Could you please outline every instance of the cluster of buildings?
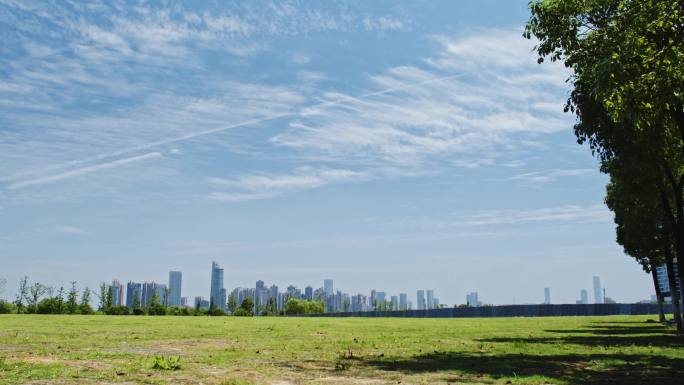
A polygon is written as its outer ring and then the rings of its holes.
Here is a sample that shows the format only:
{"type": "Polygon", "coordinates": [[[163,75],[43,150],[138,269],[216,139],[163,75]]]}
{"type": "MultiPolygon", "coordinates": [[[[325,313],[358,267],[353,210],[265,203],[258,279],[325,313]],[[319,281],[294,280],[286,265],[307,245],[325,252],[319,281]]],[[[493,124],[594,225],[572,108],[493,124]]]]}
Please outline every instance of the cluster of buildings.
{"type": "MultiPolygon", "coordinates": [[[[158,304],[169,306],[194,307],[200,309],[218,308],[227,312],[229,299],[238,306],[246,299],[251,299],[254,305],[255,314],[264,309],[278,312],[283,309],[288,299],[293,298],[303,300],[322,301],[327,312],[386,310],[414,310],[413,304],[406,293],[390,295],[383,291],[372,290],[369,295],[362,294],[350,295],[334,289],[333,279],[325,279],[321,288],[305,287],[303,291],[291,284],[282,292],[277,285],[268,286],[261,280],[257,281],[255,287],[244,288],[238,287],[228,293],[224,286],[224,271],[217,262],[212,262],[209,299],[198,295],[191,305],[186,297],[181,296],[182,282],[182,271],[170,271],[168,285],[154,282],[128,282],[125,289],[119,280],[113,280],[110,288],[113,294],[112,301],[114,306],[126,306],[130,308],[149,307],[155,297],[158,304]]],[[[441,306],[432,289],[422,290],[416,292],[416,309],[433,309],[441,306]]],[[[473,301],[468,302],[470,306],[479,306],[476,293],[471,293],[468,298],[473,297],[473,301]]]]}

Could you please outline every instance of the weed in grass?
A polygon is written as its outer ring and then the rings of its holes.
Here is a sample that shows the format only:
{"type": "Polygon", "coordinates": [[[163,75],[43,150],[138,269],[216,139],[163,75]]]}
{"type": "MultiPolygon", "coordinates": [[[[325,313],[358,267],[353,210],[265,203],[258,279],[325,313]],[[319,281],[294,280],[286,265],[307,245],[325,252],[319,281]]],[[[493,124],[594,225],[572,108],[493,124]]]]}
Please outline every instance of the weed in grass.
{"type": "Polygon", "coordinates": [[[231,378],[221,382],[221,385],[253,385],[253,383],[246,380],[235,378],[231,378]]]}
{"type": "Polygon", "coordinates": [[[180,370],[180,357],[176,356],[155,356],[153,362],[152,368],[160,370],[180,370]]]}

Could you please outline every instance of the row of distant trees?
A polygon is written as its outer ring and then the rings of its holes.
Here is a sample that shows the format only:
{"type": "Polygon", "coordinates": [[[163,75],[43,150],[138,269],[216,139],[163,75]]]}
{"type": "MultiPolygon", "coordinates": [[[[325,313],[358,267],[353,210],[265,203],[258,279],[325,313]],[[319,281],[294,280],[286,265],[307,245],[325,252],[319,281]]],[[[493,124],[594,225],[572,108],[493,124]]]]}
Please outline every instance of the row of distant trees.
{"type": "MultiPolygon", "coordinates": [[[[233,296],[229,297],[227,305],[228,313],[217,307],[212,307],[208,309],[198,307],[194,308],[175,306],[168,306],[168,292],[161,297],[154,291],[148,304],[141,304],[139,300],[134,300],[131,307],[116,305],[114,301],[114,294],[111,287],[105,283],[101,284],[98,292],[94,293],[87,287],[79,292],[75,281],[71,283],[71,287],[67,289],[61,286],[57,289],[37,282],[31,283],[27,276],[20,280],[18,289],[14,302],[8,302],[0,300],[0,314],[16,313],[21,314],[91,314],[118,315],[159,315],[198,316],[202,315],[217,316],[229,315],[240,316],[271,316],[297,314],[318,313],[324,313],[324,305],[322,301],[314,301],[289,298],[284,305],[282,310],[278,310],[275,302],[271,300],[264,306],[255,309],[253,301],[248,298],[237,304],[233,296]],[[98,306],[96,311],[91,304],[94,295],[98,300],[98,306]]],[[[6,279],[0,279],[0,295],[6,289],[6,279]]]]}
{"type": "Polygon", "coordinates": [[[662,306],[662,296],[654,269],[662,264],[667,266],[675,322],[679,332],[684,331],[684,320],[679,310],[680,294],[675,285],[674,261],[679,261],[678,278],[684,283],[684,151],[684,3],[680,0],[605,0],[601,1],[569,0],[557,1],[535,0],[530,3],[531,16],[526,26],[525,37],[537,40],[536,49],[540,63],[546,60],[561,62],[573,72],[567,82],[572,89],[565,108],[576,115],[575,133],[579,144],[587,144],[600,163],[600,170],[610,176],[605,201],[615,216],[617,239],[627,254],[634,258],[652,275],[658,300],[662,306]]]}

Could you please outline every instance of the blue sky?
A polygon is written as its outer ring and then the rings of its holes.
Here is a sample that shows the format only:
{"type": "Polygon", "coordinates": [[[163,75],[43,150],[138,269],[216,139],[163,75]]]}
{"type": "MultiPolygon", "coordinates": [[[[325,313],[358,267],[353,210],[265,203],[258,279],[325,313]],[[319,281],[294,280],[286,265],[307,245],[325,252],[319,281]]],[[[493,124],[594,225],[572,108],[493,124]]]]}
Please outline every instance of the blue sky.
{"type": "Polygon", "coordinates": [[[553,302],[575,302],[582,288],[590,289],[592,275],[600,275],[610,297],[627,302],[647,298],[652,291],[650,278],[616,246],[611,213],[602,205],[606,176],[600,175],[588,149],[577,145],[572,132],[573,117],[563,113],[568,72],[560,65],[537,65],[531,43],[521,37],[528,1],[220,2],[36,2],[0,0],[0,277],[8,278],[7,298],[13,294],[18,278],[24,275],[47,284],[67,286],[71,279],[92,287],[105,280],[166,281],[169,269],[184,271],[184,296],[208,295],[211,260],[225,267],[226,287],[252,286],[258,278],[285,288],[288,284],[322,286],[323,278],[333,278],[337,288],[352,293],[382,290],[393,293],[432,288],[443,303],[464,303],[466,293],[477,290],[487,303],[537,303],[543,300],[543,287],[551,287],[553,302]]]}

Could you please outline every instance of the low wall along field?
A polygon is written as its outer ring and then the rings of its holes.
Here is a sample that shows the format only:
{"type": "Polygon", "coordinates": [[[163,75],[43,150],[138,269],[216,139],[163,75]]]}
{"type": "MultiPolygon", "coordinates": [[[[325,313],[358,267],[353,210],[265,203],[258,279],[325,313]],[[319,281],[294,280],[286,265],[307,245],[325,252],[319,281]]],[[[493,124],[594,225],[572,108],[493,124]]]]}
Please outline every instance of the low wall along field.
{"type": "MultiPolygon", "coordinates": [[[[615,304],[594,304],[518,305],[488,306],[456,308],[443,308],[420,310],[349,312],[317,314],[309,314],[304,316],[323,317],[400,317],[423,318],[455,318],[508,317],[593,316],[620,315],[645,315],[658,314],[658,304],[615,304]]],[[[665,310],[671,312],[671,305],[666,305],[665,310]]]]}
{"type": "Polygon", "coordinates": [[[573,384],[680,384],[684,373],[684,340],[674,335],[672,329],[656,322],[657,316],[552,317],[534,318],[462,318],[458,319],[392,318],[183,317],[0,315],[0,385],[19,384],[213,384],[232,385],[265,384],[278,385],[301,384],[573,384]]]}

